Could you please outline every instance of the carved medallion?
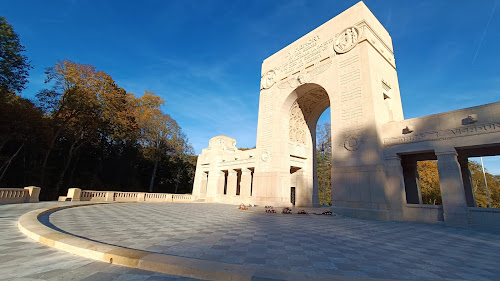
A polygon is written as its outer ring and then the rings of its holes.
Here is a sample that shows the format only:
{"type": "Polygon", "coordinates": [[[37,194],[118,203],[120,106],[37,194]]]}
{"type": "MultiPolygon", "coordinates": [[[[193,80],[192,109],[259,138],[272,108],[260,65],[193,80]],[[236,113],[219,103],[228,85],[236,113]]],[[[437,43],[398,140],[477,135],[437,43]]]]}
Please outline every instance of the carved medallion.
{"type": "Polygon", "coordinates": [[[300,145],[296,145],[295,150],[295,155],[302,156],[306,153],[305,152],[304,147],[300,145]]]}
{"type": "Polygon", "coordinates": [[[359,32],[358,28],[354,27],[349,27],[339,34],[337,35],[334,46],[334,50],[338,53],[345,53],[349,51],[355,47],[357,45],[360,33],[359,32]]]}
{"type": "Polygon", "coordinates": [[[349,135],[344,139],[344,143],[343,145],[346,150],[351,151],[355,151],[359,149],[360,147],[364,142],[363,138],[359,135],[349,135]]]}
{"type": "Polygon", "coordinates": [[[266,73],[266,74],[262,76],[261,81],[261,90],[264,89],[268,89],[272,87],[275,83],[276,78],[276,74],[274,70],[271,70],[266,73]]]}
{"type": "Polygon", "coordinates": [[[268,151],[264,151],[261,155],[261,161],[264,162],[268,162],[270,159],[270,152],[268,151]]]}

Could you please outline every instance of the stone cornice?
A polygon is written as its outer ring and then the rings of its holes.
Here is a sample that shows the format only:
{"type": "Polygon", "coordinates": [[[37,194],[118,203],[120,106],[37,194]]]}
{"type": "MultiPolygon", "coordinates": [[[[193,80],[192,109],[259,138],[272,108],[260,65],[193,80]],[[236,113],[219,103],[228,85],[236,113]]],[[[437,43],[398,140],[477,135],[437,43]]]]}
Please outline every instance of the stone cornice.
{"type": "Polygon", "coordinates": [[[354,25],[361,30],[361,35],[358,44],[366,40],[378,53],[384,57],[386,61],[390,63],[395,69],[396,67],[393,49],[385,42],[381,38],[370,26],[366,21],[363,20],[354,25]]]}

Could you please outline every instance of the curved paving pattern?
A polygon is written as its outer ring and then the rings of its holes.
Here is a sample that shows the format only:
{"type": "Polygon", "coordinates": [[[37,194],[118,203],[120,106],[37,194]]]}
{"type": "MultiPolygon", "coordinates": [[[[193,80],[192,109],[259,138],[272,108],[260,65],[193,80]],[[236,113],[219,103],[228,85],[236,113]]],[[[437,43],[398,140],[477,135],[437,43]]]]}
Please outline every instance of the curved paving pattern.
{"type": "Polygon", "coordinates": [[[229,205],[203,204],[111,204],[73,208],[52,213],[48,221],[56,227],[75,235],[117,246],[176,256],[272,270],[276,269],[290,272],[380,278],[420,280],[494,280],[500,276],[500,234],[430,225],[363,220],[333,216],[265,214],[262,207],[243,211],[229,205]]]}
{"type": "Polygon", "coordinates": [[[168,280],[195,280],[186,278],[125,267],[97,261],[73,255],[38,243],[30,239],[18,230],[17,224],[19,217],[27,212],[42,208],[48,208],[56,206],[69,206],[81,204],[73,202],[42,202],[26,204],[0,204],[0,280],[12,281],[49,280],[83,280],[87,281],[102,280],[135,280],[140,281],[145,280],[149,281],[168,280]]]}

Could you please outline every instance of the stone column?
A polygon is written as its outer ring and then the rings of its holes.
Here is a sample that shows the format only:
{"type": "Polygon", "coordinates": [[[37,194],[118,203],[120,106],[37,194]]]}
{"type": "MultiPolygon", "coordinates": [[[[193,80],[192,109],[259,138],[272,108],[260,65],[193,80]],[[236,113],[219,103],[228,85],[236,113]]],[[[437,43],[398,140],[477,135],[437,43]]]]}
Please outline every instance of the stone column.
{"type": "MultiPolygon", "coordinates": [[[[223,172],[214,170],[215,171],[212,171],[208,172],[207,178],[206,191],[206,198],[214,198],[218,196],[216,195],[223,194],[224,178],[224,174],[223,172]]],[[[201,189],[204,190],[204,188],[201,189]]]]}
{"type": "Polygon", "coordinates": [[[250,197],[251,185],[252,177],[251,170],[244,168],[242,168],[242,172],[240,186],[240,195],[243,197],[250,197]]]}
{"type": "Polygon", "coordinates": [[[417,168],[417,160],[410,160],[404,163],[404,168],[403,170],[406,202],[410,204],[422,204],[421,187],[420,189],[419,178],[417,168]]]}
{"type": "Polygon", "coordinates": [[[222,171],[218,171],[217,174],[217,195],[224,195],[225,175],[226,176],[225,172],[222,171]]]}
{"type": "Polygon", "coordinates": [[[237,171],[233,170],[229,170],[228,172],[227,189],[227,195],[230,196],[234,196],[236,195],[237,181],[237,171]]]}
{"type": "Polygon", "coordinates": [[[70,188],[68,189],[67,198],[71,198],[71,201],[80,201],[81,199],[81,189],[77,188],[70,188]]]}
{"type": "Polygon", "coordinates": [[[470,171],[468,167],[468,158],[466,157],[462,157],[458,156],[458,161],[460,165],[465,194],[467,206],[470,207],[476,207],[475,197],[474,195],[473,188],[470,171]]]}
{"type": "Polygon", "coordinates": [[[28,186],[30,187],[25,187],[24,189],[28,190],[29,194],[29,196],[30,197],[26,198],[25,202],[30,203],[34,203],[39,202],[39,196],[41,188],[33,186],[28,186]]]}
{"type": "Polygon", "coordinates": [[[454,148],[452,150],[436,152],[438,160],[438,169],[441,193],[443,204],[444,220],[447,225],[466,227],[468,223],[467,218],[467,206],[462,178],[461,168],[457,159],[457,154],[454,148]]]}
{"type": "Polygon", "coordinates": [[[390,217],[394,220],[403,220],[403,211],[402,213],[403,206],[406,202],[406,199],[404,183],[403,171],[401,163],[401,158],[397,155],[395,155],[390,157],[386,157],[385,161],[386,171],[386,176],[388,183],[389,190],[387,190],[388,194],[386,196],[389,202],[391,211],[390,217]]]}
{"type": "Polygon", "coordinates": [[[199,197],[200,196],[205,196],[207,193],[207,189],[208,177],[209,173],[207,172],[202,172],[201,177],[201,182],[199,187],[200,193],[199,197]]]}

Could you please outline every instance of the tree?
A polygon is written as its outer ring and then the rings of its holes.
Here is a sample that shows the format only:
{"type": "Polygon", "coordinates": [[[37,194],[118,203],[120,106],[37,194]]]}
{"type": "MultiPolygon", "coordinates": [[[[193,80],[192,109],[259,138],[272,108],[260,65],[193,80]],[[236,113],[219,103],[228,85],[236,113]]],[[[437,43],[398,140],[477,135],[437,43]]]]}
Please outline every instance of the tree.
{"type": "Polygon", "coordinates": [[[442,201],[440,189],[439,177],[438,172],[437,161],[433,160],[427,161],[417,161],[417,168],[421,190],[422,200],[423,204],[442,205],[442,201]]]}
{"type": "MultiPolygon", "coordinates": [[[[471,179],[473,187],[474,196],[478,207],[489,207],[489,205],[486,187],[485,181],[481,164],[473,161],[469,161],[469,169],[471,173],[471,179]]],[[[500,208],[500,176],[497,175],[495,176],[491,174],[485,168],[485,172],[491,204],[493,208],[500,208]]]]}
{"type": "Polygon", "coordinates": [[[45,171],[51,153],[57,140],[63,141],[66,147],[66,154],[63,160],[63,165],[54,192],[57,195],[72,160],[82,146],[87,144],[96,145],[102,142],[111,142],[117,138],[121,138],[136,127],[133,116],[134,96],[117,86],[111,76],[102,71],[98,71],[93,65],[80,64],[66,60],[57,63],[54,67],[47,69],[47,82],[56,82],[53,89],[41,91],[36,95],[40,106],[48,113],[53,129],[52,138],[43,162],[42,184],[44,179],[45,171]]]}
{"type": "Polygon", "coordinates": [[[13,160],[17,157],[23,148],[27,145],[32,145],[44,141],[39,139],[44,133],[45,124],[44,124],[41,111],[30,101],[13,94],[9,101],[0,101],[0,184],[13,160]]]}
{"type": "Polygon", "coordinates": [[[331,204],[331,188],[332,190],[331,181],[332,155],[331,138],[331,127],[330,123],[325,123],[317,125],[316,130],[316,161],[319,190],[319,200],[320,204],[331,204]],[[326,201],[324,200],[326,191],[326,201]]]}
{"type": "MultiPolygon", "coordinates": [[[[419,183],[421,188],[422,202],[425,204],[441,205],[442,201],[440,189],[439,175],[437,165],[437,161],[433,160],[427,161],[418,161],[418,165],[417,167],[419,178],[419,183]]],[[[487,192],[481,165],[478,163],[470,160],[468,166],[471,176],[471,181],[476,204],[479,207],[488,207],[488,201],[487,192]]],[[[488,185],[488,189],[490,194],[490,198],[493,208],[500,208],[500,176],[496,176],[492,175],[486,171],[486,178],[488,185]]]]}
{"type": "MultiPolygon", "coordinates": [[[[181,163],[185,161],[181,158],[190,148],[186,136],[182,132],[176,121],[172,119],[169,115],[162,112],[160,108],[165,102],[153,92],[146,91],[141,98],[137,99],[136,112],[136,118],[141,132],[140,143],[144,151],[144,155],[154,163],[149,186],[149,192],[152,192],[159,163],[163,157],[170,156],[175,156],[180,157],[176,160],[179,173],[183,170],[181,163]]],[[[178,186],[179,175],[176,175],[176,186],[178,186]]],[[[170,158],[175,160],[175,157],[170,158]]]]}
{"type": "Polygon", "coordinates": [[[25,87],[25,85],[28,81],[29,71],[32,67],[29,62],[27,56],[23,54],[25,47],[20,42],[19,37],[15,32],[12,26],[8,23],[4,17],[0,17],[0,98],[4,98],[9,93],[21,92],[25,87]]]}

